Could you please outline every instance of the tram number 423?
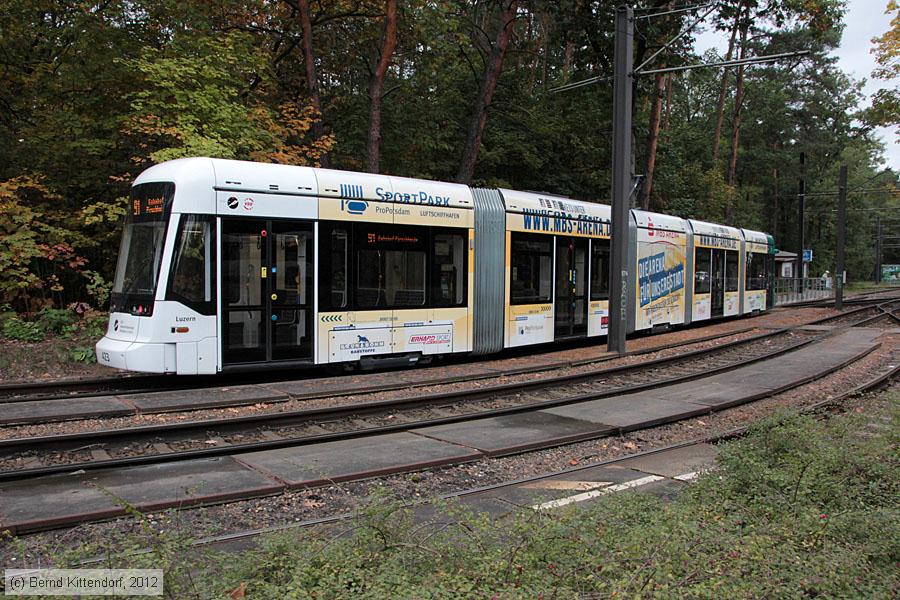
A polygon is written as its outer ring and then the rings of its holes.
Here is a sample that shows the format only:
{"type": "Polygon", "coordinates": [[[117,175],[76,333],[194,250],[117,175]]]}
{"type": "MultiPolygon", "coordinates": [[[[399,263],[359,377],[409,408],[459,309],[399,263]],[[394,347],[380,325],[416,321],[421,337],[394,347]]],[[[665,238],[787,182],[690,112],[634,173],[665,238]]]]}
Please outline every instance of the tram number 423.
{"type": "Polygon", "coordinates": [[[101,352],[101,360],[105,362],[110,362],[110,358],[109,353],[104,351],[105,352],[101,352]]]}

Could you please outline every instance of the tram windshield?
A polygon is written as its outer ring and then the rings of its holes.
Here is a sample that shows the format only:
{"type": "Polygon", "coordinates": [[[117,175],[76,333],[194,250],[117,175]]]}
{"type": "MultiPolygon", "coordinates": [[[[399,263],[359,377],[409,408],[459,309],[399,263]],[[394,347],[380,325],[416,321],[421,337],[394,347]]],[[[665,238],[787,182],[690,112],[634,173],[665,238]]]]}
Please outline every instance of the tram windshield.
{"type": "Polygon", "coordinates": [[[155,182],[134,186],[131,192],[110,302],[111,312],[124,312],[144,316],[152,315],[153,303],[160,269],[167,224],[175,189],[174,182],[155,182]]]}

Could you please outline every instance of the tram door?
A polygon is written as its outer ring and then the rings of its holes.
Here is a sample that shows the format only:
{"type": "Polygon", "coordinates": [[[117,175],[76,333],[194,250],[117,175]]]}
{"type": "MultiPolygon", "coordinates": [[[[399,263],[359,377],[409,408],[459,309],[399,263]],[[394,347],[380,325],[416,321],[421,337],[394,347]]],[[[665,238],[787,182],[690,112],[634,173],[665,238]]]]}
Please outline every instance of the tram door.
{"type": "Polygon", "coordinates": [[[308,223],[256,220],[222,220],[223,362],[229,364],[289,360],[307,360],[312,358],[313,260],[312,225],[308,223]]]}
{"type": "Polygon", "coordinates": [[[587,238],[572,238],[558,237],[556,241],[556,265],[554,310],[555,316],[555,339],[586,335],[588,318],[587,287],[587,238]]]}
{"type": "Polygon", "coordinates": [[[726,287],[725,276],[726,278],[726,252],[723,250],[712,250],[711,289],[711,318],[724,316],[724,295],[726,287]]]}

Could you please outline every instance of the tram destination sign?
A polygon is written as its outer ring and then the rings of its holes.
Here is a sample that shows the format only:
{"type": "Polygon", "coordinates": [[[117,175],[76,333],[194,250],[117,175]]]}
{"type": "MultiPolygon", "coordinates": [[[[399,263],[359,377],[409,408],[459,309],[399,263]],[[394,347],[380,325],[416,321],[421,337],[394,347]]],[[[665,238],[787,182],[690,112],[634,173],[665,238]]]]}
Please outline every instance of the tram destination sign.
{"type": "Polygon", "coordinates": [[[137,217],[152,215],[162,215],[165,207],[165,198],[161,196],[143,198],[139,197],[132,200],[132,216],[137,217]]]}

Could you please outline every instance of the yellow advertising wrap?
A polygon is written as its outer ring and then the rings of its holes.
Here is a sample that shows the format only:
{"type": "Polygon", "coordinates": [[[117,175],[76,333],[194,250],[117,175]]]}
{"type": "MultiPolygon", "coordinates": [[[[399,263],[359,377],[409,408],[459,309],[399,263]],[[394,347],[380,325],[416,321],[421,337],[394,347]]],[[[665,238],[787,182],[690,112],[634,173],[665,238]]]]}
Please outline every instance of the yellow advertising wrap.
{"type": "Polygon", "coordinates": [[[686,236],[684,232],[641,228],[637,234],[637,269],[635,326],[636,330],[649,329],[655,325],[683,323],[685,316],[686,236]]]}

